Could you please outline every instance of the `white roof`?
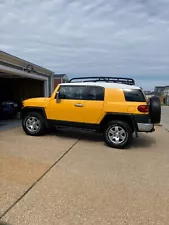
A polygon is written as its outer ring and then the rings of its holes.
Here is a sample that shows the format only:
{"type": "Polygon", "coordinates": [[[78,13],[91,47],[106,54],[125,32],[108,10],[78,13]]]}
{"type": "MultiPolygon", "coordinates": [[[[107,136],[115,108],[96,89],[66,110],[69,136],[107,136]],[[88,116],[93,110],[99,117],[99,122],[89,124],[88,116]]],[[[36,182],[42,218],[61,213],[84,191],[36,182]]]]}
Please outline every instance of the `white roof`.
{"type": "Polygon", "coordinates": [[[80,86],[78,85],[83,86],[83,85],[86,86],[98,86],[106,88],[113,88],[117,89],[115,88],[122,89],[140,89],[140,87],[134,85],[130,85],[117,83],[99,82],[81,82],[75,83],[71,82],[73,83],[62,83],[59,85],[64,86],[62,85],[67,86],[80,86]]]}

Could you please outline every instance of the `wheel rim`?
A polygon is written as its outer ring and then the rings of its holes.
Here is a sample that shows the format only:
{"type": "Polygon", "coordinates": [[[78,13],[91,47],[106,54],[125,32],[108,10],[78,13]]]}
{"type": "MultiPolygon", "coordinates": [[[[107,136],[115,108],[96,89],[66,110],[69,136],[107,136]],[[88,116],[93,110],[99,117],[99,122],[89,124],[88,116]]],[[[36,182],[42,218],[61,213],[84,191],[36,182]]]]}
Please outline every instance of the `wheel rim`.
{"type": "Polygon", "coordinates": [[[113,125],[115,126],[111,126],[108,131],[108,137],[111,142],[115,144],[120,144],[124,142],[125,142],[126,138],[127,140],[127,135],[128,135],[126,131],[120,126],[118,125],[113,125]]]}
{"type": "Polygon", "coordinates": [[[40,129],[41,125],[40,121],[37,117],[31,116],[26,119],[26,124],[25,122],[27,130],[32,133],[37,133],[40,129]]]}

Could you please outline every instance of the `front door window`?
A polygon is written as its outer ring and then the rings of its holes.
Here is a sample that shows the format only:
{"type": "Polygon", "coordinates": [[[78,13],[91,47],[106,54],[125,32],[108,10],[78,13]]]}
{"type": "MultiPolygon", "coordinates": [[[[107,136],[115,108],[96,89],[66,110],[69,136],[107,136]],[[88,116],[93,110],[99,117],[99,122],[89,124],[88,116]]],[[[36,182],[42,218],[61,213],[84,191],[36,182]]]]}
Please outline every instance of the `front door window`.
{"type": "Polygon", "coordinates": [[[60,95],[60,99],[75,100],[82,100],[84,99],[83,95],[84,97],[84,86],[61,86],[59,90],[60,95]]]}

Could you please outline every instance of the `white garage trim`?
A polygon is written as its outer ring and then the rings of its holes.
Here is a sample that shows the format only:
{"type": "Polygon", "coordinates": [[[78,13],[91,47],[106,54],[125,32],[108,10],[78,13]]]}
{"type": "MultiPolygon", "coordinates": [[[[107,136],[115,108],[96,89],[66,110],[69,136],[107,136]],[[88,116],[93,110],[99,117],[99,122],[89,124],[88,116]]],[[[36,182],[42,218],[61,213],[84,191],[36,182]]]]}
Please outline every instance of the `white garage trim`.
{"type": "Polygon", "coordinates": [[[46,81],[44,81],[44,96],[47,97],[49,96],[49,91],[48,86],[49,88],[49,84],[48,80],[46,81]]]}
{"type": "Polygon", "coordinates": [[[22,77],[34,79],[39,80],[44,80],[44,81],[48,80],[48,76],[37,75],[37,74],[30,72],[30,73],[23,71],[22,71],[12,68],[2,65],[0,65],[0,70],[5,72],[14,74],[22,77]]]}

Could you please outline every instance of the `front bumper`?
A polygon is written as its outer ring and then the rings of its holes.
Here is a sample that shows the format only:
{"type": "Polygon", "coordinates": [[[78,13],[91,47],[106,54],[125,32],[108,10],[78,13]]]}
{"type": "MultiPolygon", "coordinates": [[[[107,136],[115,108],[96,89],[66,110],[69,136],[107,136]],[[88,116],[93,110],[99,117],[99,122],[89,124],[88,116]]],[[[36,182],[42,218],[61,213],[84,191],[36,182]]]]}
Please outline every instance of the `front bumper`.
{"type": "Polygon", "coordinates": [[[139,132],[151,132],[155,131],[154,126],[154,124],[148,123],[137,123],[138,131],[139,132]]]}

